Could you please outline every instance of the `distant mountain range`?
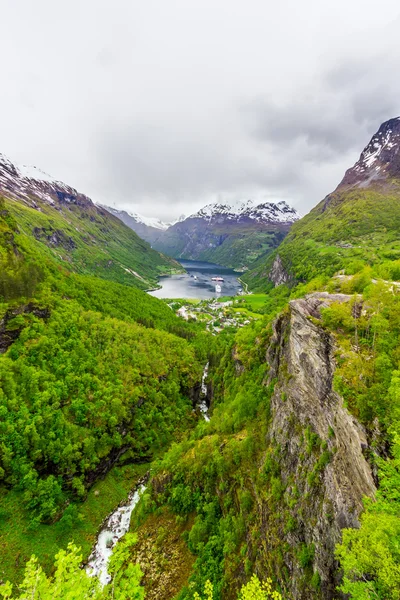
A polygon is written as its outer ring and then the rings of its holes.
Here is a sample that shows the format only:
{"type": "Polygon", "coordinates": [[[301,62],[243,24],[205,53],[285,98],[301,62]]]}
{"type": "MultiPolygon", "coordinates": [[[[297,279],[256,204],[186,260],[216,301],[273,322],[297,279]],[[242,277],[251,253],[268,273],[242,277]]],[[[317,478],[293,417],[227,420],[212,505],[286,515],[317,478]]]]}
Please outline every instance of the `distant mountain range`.
{"type": "Polygon", "coordinates": [[[113,207],[102,206],[108,211],[119,219],[134,231],[143,239],[153,245],[163,232],[176,223],[186,218],[183,214],[178,220],[170,222],[164,222],[159,219],[151,217],[146,217],[135,212],[128,212],[124,210],[120,210],[113,207]]]}
{"type": "MultiPolygon", "coordinates": [[[[158,276],[181,268],[176,262],[169,258],[163,256],[118,219],[103,208],[94,204],[90,198],[68,185],[55,179],[37,168],[18,165],[0,153],[0,197],[5,199],[7,213],[16,218],[19,228],[30,237],[32,243],[42,256],[44,262],[49,254],[61,265],[78,272],[96,275],[103,278],[145,289],[152,287],[157,283],[158,276]]],[[[10,238],[9,244],[14,244],[10,238]]]]}
{"type": "MultiPolygon", "coordinates": [[[[271,283],[276,285],[306,281],[321,275],[330,276],[346,266],[350,272],[356,272],[359,265],[365,263],[371,266],[391,260],[400,261],[400,116],[384,122],[362,152],[358,161],[346,171],[343,179],[334,191],[328,195],[307,215],[295,224],[279,249],[264,260],[259,260],[256,266],[244,278],[253,289],[266,290],[271,283]]],[[[394,273],[387,278],[397,278],[394,273]]]]}
{"type": "Polygon", "coordinates": [[[293,223],[299,219],[298,213],[285,202],[274,203],[247,201],[209,204],[188,217],[182,216],[176,223],[164,223],[159,220],[144,217],[136,213],[129,213],[108,207],[106,208],[150,243],[156,249],[174,258],[205,260],[236,268],[245,268],[261,256],[267,254],[282,241],[293,223]]]}

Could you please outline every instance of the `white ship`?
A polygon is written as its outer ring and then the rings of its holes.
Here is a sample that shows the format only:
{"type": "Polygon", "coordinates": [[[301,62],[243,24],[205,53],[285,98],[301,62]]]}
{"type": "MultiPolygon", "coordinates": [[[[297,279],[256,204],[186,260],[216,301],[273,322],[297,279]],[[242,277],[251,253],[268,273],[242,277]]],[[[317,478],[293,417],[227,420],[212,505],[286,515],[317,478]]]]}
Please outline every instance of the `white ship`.
{"type": "Polygon", "coordinates": [[[222,290],[221,286],[218,283],[215,287],[215,291],[218,293],[220,293],[222,290]]]}

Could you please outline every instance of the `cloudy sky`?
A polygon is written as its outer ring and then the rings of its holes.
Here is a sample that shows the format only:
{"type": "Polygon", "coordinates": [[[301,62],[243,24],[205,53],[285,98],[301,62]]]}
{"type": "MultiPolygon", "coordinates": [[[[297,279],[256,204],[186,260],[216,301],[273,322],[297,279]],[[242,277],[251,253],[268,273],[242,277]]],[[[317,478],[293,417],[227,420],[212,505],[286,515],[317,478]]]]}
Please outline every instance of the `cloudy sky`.
{"type": "Polygon", "coordinates": [[[36,166],[91,196],[96,201],[166,219],[192,212],[210,201],[244,198],[286,200],[305,213],[335,187],[383,120],[400,115],[400,10],[398,0],[301,0],[84,0],[1,0],[1,32],[0,151],[15,161],[36,166]]]}

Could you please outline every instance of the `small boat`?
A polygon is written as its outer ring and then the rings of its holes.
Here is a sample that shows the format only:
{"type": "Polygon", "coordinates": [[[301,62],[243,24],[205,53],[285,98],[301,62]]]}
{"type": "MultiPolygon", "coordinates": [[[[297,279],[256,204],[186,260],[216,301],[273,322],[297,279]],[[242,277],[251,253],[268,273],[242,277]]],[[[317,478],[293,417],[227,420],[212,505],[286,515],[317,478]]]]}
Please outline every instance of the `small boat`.
{"type": "Polygon", "coordinates": [[[197,280],[197,276],[195,275],[193,276],[194,280],[197,280]]]}
{"type": "Polygon", "coordinates": [[[215,287],[215,291],[218,293],[220,293],[222,290],[221,286],[218,283],[215,287]]]}
{"type": "Polygon", "coordinates": [[[218,276],[219,277],[212,277],[212,281],[216,281],[223,282],[224,280],[223,278],[218,276]]]}

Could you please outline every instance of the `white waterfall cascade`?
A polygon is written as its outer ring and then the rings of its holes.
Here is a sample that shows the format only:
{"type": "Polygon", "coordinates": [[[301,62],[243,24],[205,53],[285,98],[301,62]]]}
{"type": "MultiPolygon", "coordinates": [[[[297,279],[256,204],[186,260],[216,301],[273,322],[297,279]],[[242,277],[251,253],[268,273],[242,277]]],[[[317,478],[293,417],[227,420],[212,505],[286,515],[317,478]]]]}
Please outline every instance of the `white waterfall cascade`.
{"type": "Polygon", "coordinates": [[[209,363],[208,361],[204,368],[201,385],[201,395],[199,403],[199,408],[204,418],[208,422],[210,419],[208,413],[208,407],[206,402],[207,392],[207,387],[205,382],[208,375],[209,367],[209,363]]]}
{"type": "Polygon", "coordinates": [[[129,530],[131,515],[141,496],[145,489],[145,485],[141,485],[129,494],[127,503],[117,508],[107,519],[98,535],[96,544],[89,557],[86,571],[89,575],[98,577],[102,585],[108,584],[112,579],[107,570],[109,560],[115,545],[120,538],[129,530]]]}

